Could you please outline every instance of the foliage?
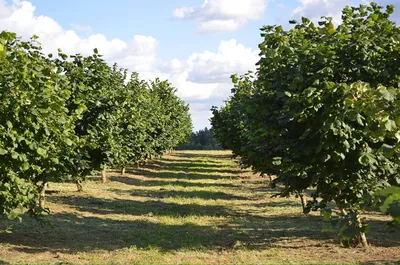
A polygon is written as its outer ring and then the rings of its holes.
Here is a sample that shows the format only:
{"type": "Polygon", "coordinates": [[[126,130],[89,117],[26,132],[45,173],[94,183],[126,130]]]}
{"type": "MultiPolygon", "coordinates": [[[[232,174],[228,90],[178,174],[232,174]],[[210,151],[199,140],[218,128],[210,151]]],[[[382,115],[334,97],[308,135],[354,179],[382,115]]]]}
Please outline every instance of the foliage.
{"type": "Polygon", "coordinates": [[[398,175],[400,132],[400,97],[399,93],[400,75],[400,29],[389,18],[395,7],[389,6],[384,10],[374,3],[357,7],[347,7],[343,10],[342,23],[335,28],[331,18],[323,17],[318,26],[305,17],[291,29],[286,31],[280,26],[266,26],[262,28],[264,40],[259,46],[261,51],[256,76],[232,77],[235,87],[231,98],[222,109],[213,108],[212,124],[221,143],[242,158],[243,163],[262,173],[278,175],[274,184],[284,184],[283,196],[301,193],[309,187],[315,188],[314,200],[308,206],[323,209],[332,199],[348,219],[345,223],[346,239],[362,235],[366,230],[359,217],[360,213],[374,202],[371,196],[378,188],[400,184],[398,175]]]}
{"type": "Polygon", "coordinates": [[[389,225],[393,227],[400,231],[400,187],[397,187],[393,186],[382,190],[380,190],[374,195],[385,198],[384,199],[383,203],[380,207],[380,210],[383,212],[388,214],[393,217],[393,221],[389,225]]]}
{"type": "Polygon", "coordinates": [[[29,209],[34,215],[42,210],[36,208],[36,202],[40,185],[50,180],[58,180],[68,174],[73,164],[73,160],[69,155],[79,142],[74,133],[74,123],[79,117],[79,113],[68,113],[65,102],[70,98],[71,92],[65,76],[57,73],[58,68],[50,59],[42,55],[34,38],[27,42],[20,41],[13,32],[1,32],[0,41],[3,52],[0,57],[1,98],[0,107],[0,211],[13,219],[29,209]]]}
{"type": "Polygon", "coordinates": [[[36,36],[27,42],[22,41],[13,33],[3,31],[0,35],[0,79],[1,83],[0,124],[0,211],[12,219],[28,211],[35,215],[45,210],[40,202],[44,195],[47,181],[62,181],[71,180],[79,182],[92,172],[113,167],[124,167],[130,163],[141,161],[154,154],[160,155],[167,150],[176,146],[189,136],[192,126],[187,105],[175,95],[176,91],[168,82],[157,79],[152,82],[140,81],[136,72],[127,81],[127,70],[118,68],[116,64],[110,67],[95,48],[93,55],[85,57],[80,54],[69,56],[59,50],[57,57],[42,55],[40,46],[36,41],[36,36]]]}

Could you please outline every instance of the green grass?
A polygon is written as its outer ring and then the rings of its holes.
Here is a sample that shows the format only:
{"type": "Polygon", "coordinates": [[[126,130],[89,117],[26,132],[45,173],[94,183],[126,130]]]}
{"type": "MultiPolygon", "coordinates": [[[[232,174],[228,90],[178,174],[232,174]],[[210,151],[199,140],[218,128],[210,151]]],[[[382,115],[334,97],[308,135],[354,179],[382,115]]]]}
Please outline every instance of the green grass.
{"type": "Polygon", "coordinates": [[[335,234],[320,233],[326,225],[318,214],[302,215],[300,202],[293,198],[270,198],[277,191],[268,189],[268,180],[241,169],[230,158],[229,152],[217,151],[182,151],[166,156],[139,169],[129,168],[123,177],[117,171],[109,172],[109,181],[103,185],[97,176],[91,177],[84,185],[84,192],[77,192],[74,183],[51,183],[48,191],[47,204],[52,213],[50,219],[54,227],[42,226],[37,222],[28,218],[21,223],[0,219],[0,229],[10,224],[14,225],[12,234],[0,233],[0,264],[161,264],[350,264],[391,264],[400,263],[400,234],[387,229],[385,223],[390,219],[378,213],[369,213],[366,217],[372,228],[368,236],[372,246],[368,253],[361,249],[347,249],[340,247],[335,234]]]}

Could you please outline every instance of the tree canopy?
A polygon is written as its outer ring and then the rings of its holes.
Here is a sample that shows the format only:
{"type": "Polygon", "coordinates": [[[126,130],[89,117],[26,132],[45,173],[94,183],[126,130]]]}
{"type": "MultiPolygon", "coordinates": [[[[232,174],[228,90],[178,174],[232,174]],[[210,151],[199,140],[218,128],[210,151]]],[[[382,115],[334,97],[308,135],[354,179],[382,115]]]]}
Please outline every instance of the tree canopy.
{"type": "Polygon", "coordinates": [[[185,141],[190,135],[192,126],[188,105],[176,95],[176,89],[167,81],[156,80],[148,82],[139,79],[138,74],[133,72],[129,78],[127,69],[121,69],[117,65],[109,66],[95,48],[91,56],[75,55],[66,55],[60,49],[56,56],[43,54],[35,36],[29,41],[23,41],[14,33],[3,31],[0,35],[0,79],[1,85],[0,98],[0,212],[12,219],[18,217],[27,212],[37,216],[46,210],[41,203],[47,181],[80,181],[93,172],[109,168],[124,167],[129,164],[137,163],[154,155],[159,155],[185,141]]]}
{"type": "Polygon", "coordinates": [[[331,18],[323,17],[317,24],[306,18],[302,18],[301,22],[291,21],[294,27],[285,31],[282,26],[266,26],[261,29],[264,40],[259,46],[261,51],[256,73],[232,78],[234,85],[233,94],[223,107],[212,109],[214,115],[211,120],[216,136],[223,146],[232,150],[241,160],[244,165],[264,174],[276,175],[274,185],[283,185],[282,196],[301,194],[308,188],[313,188],[313,196],[305,210],[323,208],[326,219],[334,226],[340,225],[340,234],[348,246],[356,236],[367,245],[364,234],[369,228],[361,223],[359,214],[373,203],[373,194],[377,189],[400,184],[399,171],[400,115],[400,29],[390,18],[395,6],[382,7],[374,3],[357,7],[346,7],[343,11],[341,24],[335,27],[331,18]],[[334,219],[327,205],[331,200],[335,202],[344,215],[343,221],[334,219]]]}

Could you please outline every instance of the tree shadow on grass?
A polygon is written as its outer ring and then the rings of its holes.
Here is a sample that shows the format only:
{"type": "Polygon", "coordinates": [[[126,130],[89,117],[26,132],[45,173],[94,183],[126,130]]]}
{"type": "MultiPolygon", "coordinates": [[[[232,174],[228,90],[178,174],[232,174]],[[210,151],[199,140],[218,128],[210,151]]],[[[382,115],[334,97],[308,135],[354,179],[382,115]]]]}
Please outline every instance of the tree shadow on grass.
{"type": "Polygon", "coordinates": [[[299,219],[294,217],[292,222],[284,222],[280,217],[273,217],[264,219],[238,220],[226,226],[222,225],[211,226],[197,225],[193,223],[176,224],[167,224],[140,219],[134,220],[121,220],[104,217],[82,217],[72,214],[61,213],[51,216],[54,229],[47,227],[39,227],[37,223],[27,220],[16,226],[13,234],[0,234],[0,242],[14,245],[15,250],[28,253],[38,253],[48,251],[66,253],[87,252],[101,249],[110,251],[133,246],[143,249],[158,249],[162,251],[169,251],[183,249],[201,250],[208,249],[233,249],[238,241],[242,242],[245,249],[264,249],[272,246],[284,238],[303,238],[324,239],[325,237],[305,226],[298,227],[299,219]]]}
{"type": "Polygon", "coordinates": [[[214,167],[227,165],[223,161],[213,160],[192,159],[181,158],[167,157],[169,158],[162,158],[154,160],[150,160],[149,162],[151,163],[155,162],[167,164],[170,162],[171,163],[181,163],[196,164],[200,165],[214,167]]]}
{"type": "MultiPolygon", "coordinates": [[[[116,217],[110,218],[106,215],[102,217],[83,217],[79,215],[62,213],[54,214],[51,218],[55,229],[47,227],[40,227],[38,223],[33,220],[25,219],[23,223],[16,224],[13,234],[0,234],[0,242],[14,245],[15,250],[27,253],[39,253],[48,251],[65,253],[88,252],[95,250],[115,250],[133,246],[137,249],[157,249],[168,252],[182,249],[203,250],[224,249],[228,250],[240,248],[250,250],[261,250],[273,247],[293,249],[301,249],[305,247],[317,247],[324,244],[332,244],[336,246],[340,243],[334,234],[320,233],[326,224],[319,216],[303,215],[285,215],[264,217],[234,212],[228,212],[224,209],[222,214],[231,216],[225,223],[210,225],[197,225],[191,222],[176,224],[167,224],[151,219],[124,220],[116,217]],[[240,246],[236,245],[240,241],[240,246]]],[[[369,238],[373,245],[380,245],[375,240],[376,235],[371,234],[369,238]]],[[[118,205],[106,205],[110,202],[102,202],[101,208],[106,207],[118,207],[118,205]]],[[[390,237],[385,239],[392,247],[397,245],[390,237]]],[[[92,212],[97,212],[98,205],[86,205],[87,208],[97,208],[92,212]]]]}
{"type": "Polygon", "coordinates": [[[370,232],[366,234],[368,240],[370,244],[377,246],[386,247],[400,246],[400,233],[393,228],[390,228],[387,224],[387,222],[379,220],[368,220],[368,216],[366,222],[364,223],[369,224],[370,228],[370,232]]]}
{"type": "Polygon", "coordinates": [[[233,179],[239,179],[240,177],[241,176],[233,175],[229,175],[229,176],[206,174],[192,173],[181,171],[181,172],[159,171],[150,171],[145,169],[147,168],[142,168],[140,169],[128,169],[127,168],[126,173],[130,174],[139,175],[146,177],[154,178],[169,179],[176,179],[199,180],[203,180],[208,179],[212,180],[233,179]]]}
{"type": "Polygon", "coordinates": [[[203,191],[205,190],[197,191],[192,191],[172,190],[168,190],[162,188],[158,190],[128,190],[130,191],[115,189],[108,190],[117,194],[124,195],[128,194],[134,196],[146,197],[151,198],[197,198],[209,200],[216,200],[220,199],[225,200],[247,200],[248,198],[242,196],[238,196],[221,192],[203,191]]]}
{"type": "Polygon", "coordinates": [[[118,176],[113,175],[109,177],[110,181],[123,183],[129,185],[141,187],[155,187],[159,186],[161,187],[166,185],[170,185],[182,187],[204,188],[209,187],[220,187],[233,188],[237,188],[240,186],[234,184],[226,183],[206,183],[192,182],[180,180],[175,180],[171,181],[162,179],[153,180],[147,179],[139,179],[134,177],[118,176]]]}
{"type": "Polygon", "coordinates": [[[167,163],[154,161],[147,164],[141,167],[142,169],[161,170],[177,170],[190,171],[202,173],[218,173],[235,174],[239,174],[243,172],[243,170],[237,169],[230,169],[225,166],[215,165],[199,164],[195,163],[191,164],[192,163],[173,162],[167,163]]]}
{"type": "Polygon", "coordinates": [[[210,205],[201,205],[193,203],[184,204],[172,203],[168,203],[157,200],[152,200],[142,201],[117,199],[117,200],[92,197],[68,196],[57,196],[48,199],[50,200],[48,201],[60,203],[71,206],[81,212],[106,215],[123,214],[137,216],[148,215],[155,216],[173,216],[177,217],[194,216],[222,216],[227,214],[226,208],[222,206],[210,205]]]}
{"type": "Polygon", "coordinates": [[[273,208],[277,208],[296,207],[300,207],[301,209],[301,203],[299,202],[295,202],[291,200],[286,200],[288,201],[273,201],[262,203],[253,204],[249,204],[249,206],[254,206],[260,208],[269,208],[269,207],[273,208]]]}
{"type": "Polygon", "coordinates": [[[142,220],[119,220],[95,217],[89,217],[81,218],[73,214],[54,214],[51,219],[55,228],[53,229],[46,227],[41,228],[39,232],[20,231],[16,230],[12,235],[8,235],[0,234],[0,241],[15,245],[15,249],[22,252],[37,253],[48,251],[66,253],[86,252],[101,249],[110,251],[133,246],[139,249],[145,249],[156,248],[164,251],[175,250],[183,248],[190,248],[194,249],[209,248],[217,244],[220,235],[217,230],[207,226],[201,226],[189,223],[180,225],[169,225],[142,220]]]}
{"type": "Polygon", "coordinates": [[[164,160],[162,161],[152,161],[148,162],[145,166],[156,168],[171,168],[175,167],[186,168],[196,168],[196,170],[202,168],[211,169],[215,168],[216,169],[222,168],[226,168],[226,165],[214,163],[205,163],[189,161],[173,160],[164,160]]]}

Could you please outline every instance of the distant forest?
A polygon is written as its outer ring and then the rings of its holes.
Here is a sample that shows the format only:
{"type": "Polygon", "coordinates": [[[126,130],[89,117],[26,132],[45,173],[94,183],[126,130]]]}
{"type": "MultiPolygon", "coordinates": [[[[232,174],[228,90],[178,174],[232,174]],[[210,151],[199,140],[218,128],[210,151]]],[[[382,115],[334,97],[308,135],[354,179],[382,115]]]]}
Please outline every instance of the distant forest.
{"type": "Polygon", "coordinates": [[[222,150],[222,148],[218,143],[214,136],[213,137],[212,129],[208,129],[207,127],[204,129],[202,129],[197,132],[193,132],[190,137],[188,143],[179,145],[176,149],[179,150],[222,150]]]}

